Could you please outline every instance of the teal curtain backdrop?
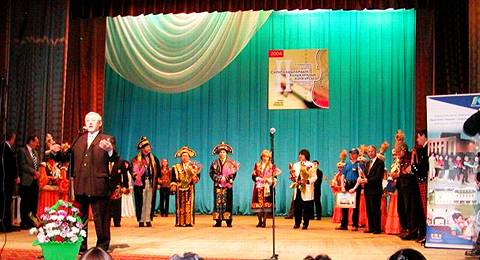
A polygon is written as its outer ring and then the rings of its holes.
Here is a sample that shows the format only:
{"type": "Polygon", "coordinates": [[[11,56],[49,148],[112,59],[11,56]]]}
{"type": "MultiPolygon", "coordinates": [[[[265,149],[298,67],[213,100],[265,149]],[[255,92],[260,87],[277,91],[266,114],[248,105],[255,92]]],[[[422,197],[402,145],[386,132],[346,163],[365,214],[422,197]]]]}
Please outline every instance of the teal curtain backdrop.
{"type": "MultiPolygon", "coordinates": [[[[117,146],[121,157],[130,159],[137,153],[135,146],[140,136],[146,135],[152,143],[153,152],[160,158],[166,157],[171,165],[179,161],[172,157],[180,146],[188,145],[198,152],[198,157],[193,159],[203,164],[200,182],[196,186],[195,208],[198,213],[210,213],[213,205],[213,186],[208,174],[209,165],[215,157],[211,154],[212,148],[221,141],[229,143],[234,149],[233,159],[240,163],[240,169],[234,184],[234,214],[249,214],[253,183],[251,179],[251,171],[262,149],[269,148],[269,130],[272,126],[278,130],[275,136],[275,162],[282,171],[278,181],[277,198],[277,214],[288,212],[292,192],[289,188],[287,164],[296,161],[298,151],[304,147],[310,151],[312,159],[318,159],[324,174],[322,189],[323,215],[332,215],[334,197],[329,188],[329,182],[335,170],[340,150],[363,144],[379,145],[386,139],[391,145],[396,129],[403,129],[410,145],[414,126],[414,63],[415,41],[415,10],[341,11],[318,10],[314,11],[275,11],[231,64],[210,80],[198,88],[180,94],[163,94],[143,89],[123,79],[110,68],[106,66],[104,123],[106,132],[114,135],[117,139],[117,146]],[[267,106],[267,87],[268,49],[303,49],[307,48],[327,48],[329,53],[330,110],[282,110],[268,111],[267,106]]],[[[387,155],[387,166],[392,160],[387,155]]],[[[170,212],[175,209],[171,203],[170,212]]]]}

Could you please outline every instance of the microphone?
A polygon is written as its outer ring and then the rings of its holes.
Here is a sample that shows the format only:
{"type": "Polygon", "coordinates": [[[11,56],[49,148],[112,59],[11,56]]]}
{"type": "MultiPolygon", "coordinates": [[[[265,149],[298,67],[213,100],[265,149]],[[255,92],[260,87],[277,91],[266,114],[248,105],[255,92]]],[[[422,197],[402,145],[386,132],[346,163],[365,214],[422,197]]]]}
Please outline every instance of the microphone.
{"type": "Polygon", "coordinates": [[[82,134],[86,132],[87,130],[87,128],[88,127],[84,126],[78,130],[78,134],[82,134]]]}
{"type": "Polygon", "coordinates": [[[274,128],[270,128],[270,135],[274,135],[276,133],[276,129],[274,128]]]}

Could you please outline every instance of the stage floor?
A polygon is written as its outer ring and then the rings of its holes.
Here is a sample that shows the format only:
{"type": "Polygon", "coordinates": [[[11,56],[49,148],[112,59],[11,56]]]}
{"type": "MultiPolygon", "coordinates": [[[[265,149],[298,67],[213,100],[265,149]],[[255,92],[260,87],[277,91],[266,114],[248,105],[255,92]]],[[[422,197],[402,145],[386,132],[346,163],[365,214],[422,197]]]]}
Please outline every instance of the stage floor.
{"type": "MultiPolygon", "coordinates": [[[[135,260],[135,255],[160,256],[169,256],[186,252],[194,252],[205,258],[246,259],[266,259],[272,257],[272,231],[270,218],[268,222],[268,227],[264,229],[255,227],[257,221],[255,216],[234,216],[233,228],[212,228],[213,221],[210,215],[196,215],[196,226],[188,228],[182,228],[174,227],[174,215],[167,218],[155,217],[152,228],[139,228],[134,218],[122,218],[122,227],[117,228],[111,227],[112,236],[111,245],[114,249],[113,253],[114,259],[127,257],[135,260]]],[[[404,241],[393,235],[379,235],[367,234],[360,231],[337,231],[333,229],[338,225],[333,223],[330,218],[325,218],[320,221],[312,220],[308,230],[293,229],[293,220],[280,217],[277,220],[276,239],[276,251],[280,259],[302,259],[308,255],[327,254],[333,259],[381,259],[385,259],[399,249],[404,248],[413,248],[419,250],[429,259],[465,259],[463,250],[427,249],[412,241],[404,241]]],[[[35,250],[40,252],[39,247],[32,246],[33,237],[26,231],[8,233],[6,247],[7,252],[17,249],[35,250]]],[[[89,225],[89,247],[94,246],[96,240],[92,221],[89,225]]],[[[1,242],[5,241],[4,235],[0,234],[1,242]]]]}

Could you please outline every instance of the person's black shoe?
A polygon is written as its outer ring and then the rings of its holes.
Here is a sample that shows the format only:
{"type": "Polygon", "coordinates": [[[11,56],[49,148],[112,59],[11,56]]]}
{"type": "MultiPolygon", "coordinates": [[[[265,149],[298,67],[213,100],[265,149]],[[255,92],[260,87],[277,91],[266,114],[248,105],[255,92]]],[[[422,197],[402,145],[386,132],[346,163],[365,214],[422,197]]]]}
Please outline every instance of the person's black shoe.
{"type": "Polygon", "coordinates": [[[119,223],[115,224],[114,223],[114,227],[121,227],[121,224],[117,224],[119,223]]]}
{"type": "Polygon", "coordinates": [[[426,240],[426,237],[424,236],[419,236],[417,240],[415,241],[421,244],[425,244],[426,240]]]}
{"type": "Polygon", "coordinates": [[[303,225],[302,228],[304,230],[305,230],[309,227],[304,225],[303,225]]]}
{"type": "Polygon", "coordinates": [[[480,257],[480,249],[471,249],[473,250],[465,251],[465,256],[474,257],[480,257]]]}
{"type": "Polygon", "coordinates": [[[381,234],[383,232],[379,231],[375,231],[371,233],[375,234],[381,234]]]}
{"type": "Polygon", "coordinates": [[[414,233],[411,233],[401,238],[403,240],[416,240],[418,238],[418,234],[414,233]]]}
{"type": "Polygon", "coordinates": [[[261,227],[264,228],[266,227],[266,222],[262,222],[262,223],[261,227]]]}
{"type": "Polygon", "coordinates": [[[231,228],[232,226],[232,224],[231,223],[227,223],[227,227],[231,228]]]}
{"type": "Polygon", "coordinates": [[[146,222],[146,227],[152,227],[152,226],[151,222],[146,222]]]}
{"type": "Polygon", "coordinates": [[[257,227],[261,227],[262,225],[262,221],[259,221],[256,226],[257,227]]]}
{"type": "Polygon", "coordinates": [[[32,226],[28,225],[21,225],[20,228],[22,230],[27,230],[32,228],[32,226]]]}
{"type": "Polygon", "coordinates": [[[214,227],[221,227],[221,223],[217,222],[217,223],[212,226],[214,227]]]}
{"type": "Polygon", "coordinates": [[[295,224],[293,227],[293,229],[297,229],[300,228],[300,225],[295,224]]]}
{"type": "Polygon", "coordinates": [[[144,222],[139,222],[139,227],[144,227],[144,225],[145,227],[144,222]]]}
{"type": "Polygon", "coordinates": [[[348,230],[348,228],[346,227],[340,226],[335,228],[337,230],[348,230]]]}

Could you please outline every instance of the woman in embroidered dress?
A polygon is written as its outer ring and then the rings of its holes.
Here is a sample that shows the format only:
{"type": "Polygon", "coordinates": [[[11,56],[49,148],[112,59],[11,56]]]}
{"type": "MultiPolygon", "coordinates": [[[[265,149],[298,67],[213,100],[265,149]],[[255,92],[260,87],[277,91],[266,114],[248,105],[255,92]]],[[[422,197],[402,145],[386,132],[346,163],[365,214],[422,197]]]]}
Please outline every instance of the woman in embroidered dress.
{"type": "Polygon", "coordinates": [[[251,211],[257,214],[258,222],[256,226],[262,228],[266,227],[266,218],[272,214],[272,190],[276,184],[277,177],[280,173],[280,169],[277,168],[271,161],[271,152],[268,150],[262,150],[260,157],[260,162],[255,163],[252,173],[252,179],[254,183],[251,205],[251,211]]]}

